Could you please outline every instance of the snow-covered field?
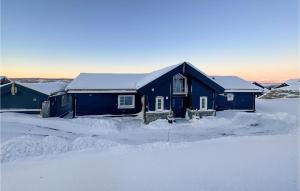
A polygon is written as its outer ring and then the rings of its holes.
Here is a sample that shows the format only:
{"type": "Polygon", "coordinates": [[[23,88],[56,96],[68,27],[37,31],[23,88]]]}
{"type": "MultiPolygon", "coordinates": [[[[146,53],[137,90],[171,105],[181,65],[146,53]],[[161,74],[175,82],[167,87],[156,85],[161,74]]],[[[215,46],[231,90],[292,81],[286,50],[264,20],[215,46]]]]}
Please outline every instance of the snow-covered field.
{"type": "Polygon", "coordinates": [[[289,99],[257,100],[257,113],[250,113],[231,111],[218,112],[216,117],[209,117],[198,120],[187,121],[182,119],[173,124],[169,124],[164,120],[157,121],[145,126],[139,118],[112,118],[93,116],[70,119],[51,118],[43,119],[38,116],[12,113],[1,113],[1,170],[2,180],[1,187],[3,191],[18,190],[38,191],[49,190],[231,190],[280,190],[291,191],[299,189],[299,98],[289,99]]]}

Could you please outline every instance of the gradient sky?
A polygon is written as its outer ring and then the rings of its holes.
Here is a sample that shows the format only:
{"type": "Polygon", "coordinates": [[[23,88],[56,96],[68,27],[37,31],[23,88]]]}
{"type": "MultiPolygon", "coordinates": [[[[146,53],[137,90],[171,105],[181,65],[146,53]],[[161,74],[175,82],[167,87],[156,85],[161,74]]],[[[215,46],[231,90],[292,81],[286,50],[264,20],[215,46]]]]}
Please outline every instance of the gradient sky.
{"type": "Polygon", "coordinates": [[[299,45],[298,0],[174,0],[170,1],[142,0],[37,0],[2,0],[1,9],[1,46],[1,74],[10,77],[62,77],[71,78],[75,77],[81,72],[124,72],[128,73],[147,72],[166,66],[186,61],[190,62],[206,73],[212,75],[237,75],[247,80],[268,81],[283,81],[287,79],[299,77],[299,45]]]}

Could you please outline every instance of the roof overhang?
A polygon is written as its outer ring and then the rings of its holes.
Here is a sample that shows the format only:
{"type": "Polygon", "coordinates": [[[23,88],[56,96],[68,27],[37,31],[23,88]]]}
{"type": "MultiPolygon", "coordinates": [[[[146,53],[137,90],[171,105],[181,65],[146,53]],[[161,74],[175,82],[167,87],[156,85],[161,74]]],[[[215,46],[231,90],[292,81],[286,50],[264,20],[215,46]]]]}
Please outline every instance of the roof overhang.
{"type": "Polygon", "coordinates": [[[262,93],[263,91],[262,90],[252,89],[225,89],[225,91],[223,92],[228,93],[262,93]]]}
{"type": "Polygon", "coordinates": [[[81,90],[77,89],[70,89],[66,91],[69,93],[137,93],[137,91],[136,90],[126,89],[120,89],[104,90],[96,90],[86,89],[88,90],[80,89],[81,90]]]}

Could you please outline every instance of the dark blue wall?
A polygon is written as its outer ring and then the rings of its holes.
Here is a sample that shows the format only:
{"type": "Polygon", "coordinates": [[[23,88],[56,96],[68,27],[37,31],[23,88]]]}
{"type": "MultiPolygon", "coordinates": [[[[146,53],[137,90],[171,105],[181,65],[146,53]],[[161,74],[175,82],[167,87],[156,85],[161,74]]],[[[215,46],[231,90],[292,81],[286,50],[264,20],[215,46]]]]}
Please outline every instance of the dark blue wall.
{"type": "Polygon", "coordinates": [[[157,96],[163,96],[164,98],[164,108],[165,110],[169,110],[170,108],[170,101],[172,96],[170,93],[170,89],[172,89],[171,79],[169,79],[169,76],[165,76],[161,78],[160,78],[150,85],[143,89],[143,91],[139,91],[140,94],[145,95],[145,101],[146,111],[154,111],[155,109],[155,101],[157,96]]]}
{"type": "Polygon", "coordinates": [[[234,95],[234,100],[232,101],[227,101],[226,93],[223,97],[223,95],[218,95],[216,98],[215,109],[218,110],[236,109],[239,110],[255,110],[255,97],[254,93],[241,92],[237,93],[233,93],[234,95]]]}
{"type": "Polygon", "coordinates": [[[73,94],[74,97],[76,101],[75,100],[76,109],[75,107],[76,113],[76,115],[106,115],[104,114],[112,115],[133,114],[139,113],[140,112],[142,108],[141,103],[141,96],[135,93],[125,93],[127,94],[121,93],[120,94],[114,93],[80,93],[76,94],[73,94]],[[135,95],[135,108],[131,109],[118,109],[118,95],[135,95]]]}
{"type": "Polygon", "coordinates": [[[207,109],[214,109],[214,104],[215,100],[214,99],[215,91],[213,90],[209,87],[205,85],[201,82],[197,80],[193,79],[192,82],[192,94],[191,92],[192,98],[192,109],[199,109],[200,107],[200,97],[202,96],[206,96],[207,98],[207,109]]]}
{"type": "Polygon", "coordinates": [[[63,116],[72,111],[72,95],[70,94],[62,94],[64,95],[60,95],[49,97],[50,103],[50,116],[63,116]],[[64,98],[64,102],[63,100],[64,98]]]}
{"type": "Polygon", "coordinates": [[[181,64],[177,67],[171,71],[154,80],[154,81],[141,88],[139,91],[140,94],[145,95],[146,99],[146,109],[151,111],[155,111],[155,100],[156,96],[164,96],[165,100],[164,101],[164,108],[168,110],[172,104],[171,100],[177,95],[173,95],[173,76],[179,73],[187,77],[188,83],[188,95],[180,95],[185,97],[186,108],[199,109],[200,100],[200,96],[208,96],[208,109],[214,109],[214,97],[215,87],[219,91],[223,91],[223,88],[217,85],[205,76],[194,69],[188,65],[181,64]],[[191,85],[192,86],[192,93],[191,90],[191,85]],[[151,90],[154,89],[154,91],[151,90]],[[165,98],[168,97],[168,99],[165,98]]]}
{"type": "MultiPolygon", "coordinates": [[[[11,94],[11,90],[12,84],[9,84],[1,86],[1,97],[0,99],[1,103],[0,108],[3,109],[42,109],[42,103],[45,101],[49,100],[50,102],[50,116],[52,117],[56,116],[60,116],[70,111],[72,111],[72,96],[70,95],[65,94],[66,98],[66,104],[62,105],[62,99],[63,95],[59,95],[50,97],[47,95],[42,93],[23,86],[19,84],[15,83],[15,87],[17,88],[17,93],[14,95],[11,94]],[[36,101],[33,100],[35,99],[36,101]]],[[[22,113],[33,113],[35,114],[40,112],[38,111],[22,111],[22,113]]]]}
{"type": "Polygon", "coordinates": [[[173,81],[173,76],[179,73],[181,73],[182,75],[183,69],[182,64],[171,71],[165,74],[146,85],[138,90],[138,94],[145,95],[146,109],[146,111],[154,111],[155,109],[155,100],[156,96],[164,96],[164,108],[165,110],[169,110],[171,105],[172,97],[172,93],[173,89],[172,85],[173,81]],[[154,89],[154,91],[151,90],[154,89]],[[168,99],[165,98],[168,97],[168,99]],[[171,94],[170,92],[171,89],[171,94]]]}
{"type": "Polygon", "coordinates": [[[41,109],[42,103],[44,101],[48,99],[48,96],[46,95],[31,89],[22,86],[18,84],[15,84],[16,89],[17,87],[17,91],[16,95],[12,95],[11,92],[11,88],[12,84],[8,84],[1,87],[1,109],[41,109]],[[36,99],[36,101],[33,100],[36,99]]]}

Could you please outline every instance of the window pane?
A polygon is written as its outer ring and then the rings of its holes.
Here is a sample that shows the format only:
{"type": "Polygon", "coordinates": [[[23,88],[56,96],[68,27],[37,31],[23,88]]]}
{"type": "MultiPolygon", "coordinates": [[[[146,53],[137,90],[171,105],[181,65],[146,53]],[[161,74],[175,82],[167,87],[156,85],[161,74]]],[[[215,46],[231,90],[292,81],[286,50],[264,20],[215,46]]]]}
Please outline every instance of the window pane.
{"type": "Polygon", "coordinates": [[[126,96],[125,99],[125,105],[133,105],[133,99],[132,98],[134,97],[130,96],[126,96]]]}
{"type": "Polygon", "coordinates": [[[184,85],[185,87],[185,80],[181,75],[177,74],[177,75],[173,77],[173,91],[176,93],[184,92],[185,88],[184,85]]]}
{"type": "Polygon", "coordinates": [[[200,99],[201,103],[201,109],[205,109],[207,107],[206,104],[206,99],[204,98],[202,98],[200,99]]]}
{"type": "Polygon", "coordinates": [[[124,98],[124,96],[120,96],[120,105],[125,105],[124,98]]]}
{"type": "Polygon", "coordinates": [[[161,100],[159,98],[158,103],[158,109],[161,109],[161,100]]]}

